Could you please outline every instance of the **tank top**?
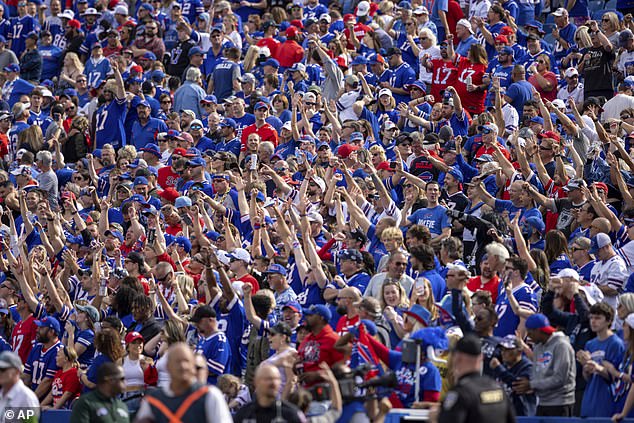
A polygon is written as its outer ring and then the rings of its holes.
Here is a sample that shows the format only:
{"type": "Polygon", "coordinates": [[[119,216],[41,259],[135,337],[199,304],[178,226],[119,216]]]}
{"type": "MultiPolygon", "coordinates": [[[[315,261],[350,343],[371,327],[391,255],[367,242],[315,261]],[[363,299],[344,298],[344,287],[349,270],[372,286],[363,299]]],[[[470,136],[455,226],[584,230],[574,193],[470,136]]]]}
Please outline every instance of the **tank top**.
{"type": "Polygon", "coordinates": [[[123,369],[125,378],[125,382],[127,387],[134,386],[144,386],[144,373],[139,360],[131,360],[127,355],[123,361],[123,369]]]}

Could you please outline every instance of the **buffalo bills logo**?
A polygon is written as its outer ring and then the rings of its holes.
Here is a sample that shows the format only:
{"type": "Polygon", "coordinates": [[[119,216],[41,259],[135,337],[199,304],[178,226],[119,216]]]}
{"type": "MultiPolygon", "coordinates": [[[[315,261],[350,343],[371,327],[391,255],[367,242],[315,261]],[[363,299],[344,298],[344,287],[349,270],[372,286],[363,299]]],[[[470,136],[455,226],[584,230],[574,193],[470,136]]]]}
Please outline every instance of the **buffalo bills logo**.
{"type": "Polygon", "coordinates": [[[546,352],[539,357],[538,356],[537,363],[538,365],[544,368],[548,367],[552,361],[553,356],[551,352],[546,352]]]}

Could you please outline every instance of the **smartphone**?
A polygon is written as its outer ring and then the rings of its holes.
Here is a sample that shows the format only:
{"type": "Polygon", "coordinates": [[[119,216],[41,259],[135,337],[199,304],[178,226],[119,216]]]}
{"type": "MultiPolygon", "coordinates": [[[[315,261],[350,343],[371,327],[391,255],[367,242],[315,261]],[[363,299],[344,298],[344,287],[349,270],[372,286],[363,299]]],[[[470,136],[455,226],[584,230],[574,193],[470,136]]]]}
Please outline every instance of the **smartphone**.
{"type": "Polygon", "coordinates": [[[156,228],[152,228],[148,230],[147,239],[148,245],[153,245],[155,241],[156,237],[156,228]]]}
{"type": "Polygon", "coordinates": [[[181,217],[183,221],[186,225],[191,226],[193,226],[193,223],[191,219],[188,215],[182,215],[181,217]]]}
{"type": "Polygon", "coordinates": [[[396,167],[397,163],[394,161],[390,161],[389,164],[389,168],[392,169],[396,169],[396,167]]]}

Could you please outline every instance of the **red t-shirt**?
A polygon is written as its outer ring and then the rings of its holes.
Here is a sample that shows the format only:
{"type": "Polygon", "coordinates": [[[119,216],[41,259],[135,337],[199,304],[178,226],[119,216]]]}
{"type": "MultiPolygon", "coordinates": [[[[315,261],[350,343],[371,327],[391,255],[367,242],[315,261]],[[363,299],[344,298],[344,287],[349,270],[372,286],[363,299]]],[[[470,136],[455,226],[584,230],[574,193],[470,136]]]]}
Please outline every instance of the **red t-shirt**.
{"type": "Polygon", "coordinates": [[[535,75],[531,75],[528,79],[528,82],[533,85],[544,100],[553,101],[557,98],[557,93],[558,81],[556,75],[552,72],[548,71],[542,75],[542,76],[550,82],[553,88],[549,91],[544,91],[539,84],[535,75]]]}
{"type": "Polygon", "coordinates": [[[469,92],[467,89],[467,78],[471,77],[472,85],[481,85],[483,77],[486,71],[486,65],[482,64],[477,64],[471,63],[466,57],[460,57],[458,61],[458,75],[455,86],[457,92],[462,102],[463,107],[472,115],[484,112],[484,103],[486,95],[486,91],[477,91],[469,92]]]}
{"type": "Polygon", "coordinates": [[[433,66],[432,77],[431,93],[434,97],[434,101],[438,102],[442,101],[441,92],[451,85],[454,86],[458,75],[458,69],[453,62],[440,59],[432,59],[431,62],[433,66]]]}
{"type": "Polygon", "coordinates": [[[290,67],[294,64],[302,61],[304,57],[304,49],[296,41],[292,40],[288,40],[278,46],[277,51],[277,57],[275,57],[279,62],[281,67],[286,68],[290,67]]]}
{"type": "MultiPolygon", "coordinates": [[[[494,152],[494,149],[483,144],[476,152],[475,158],[476,157],[477,158],[485,154],[487,154],[493,156],[494,152]]],[[[498,147],[503,155],[510,161],[511,159],[509,151],[503,146],[498,144],[498,147]]]]}
{"type": "Polygon", "coordinates": [[[277,51],[281,43],[277,40],[271,37],[267,38],[262,38],[262,39],[258,41],[256,45],[259,47],[266,47],[269,49],[271,57],[278,59],[277,58],[277,51]]]}
{"type": "Polygon", "coordinates": [[[23,363],[25,363],[32,348],[37,332],[37,327],[35,323],[35,317],[31,314],[28,318],[17,323],[12,331],[11,342],[12,348],[20,357],[23,363]]]}
{"type": "MultiPolygon", "coordinates": [[[[360,42],[367,32],[371,32],[372,30],[370,27],[362,23],[356,23],[353,27],[354,34],[360,42]]],[[[343,30],[347,40],[350,40],[350,31],[347,27],[343,30]]],[[[355,50],[355,48],[351,41],[347,41],[347,48],[350,49],[355,50]]]]}
{"type": "Polygon", "coordinates": [[[449,30],[454,36],[454,38],[457,38],[456,31],[456,27],[457,23],[460,19],[464,18],[464,13],[461,8],[460,3],[454,0],[450,0],[448,3],[448,11],[446,15],[449,30]]]}
{"type": "Polygon", "coordinates": [[[259,128],[254,124],[247,126],[242,132],[241,141],[243,150],[246,146],[247,140],[249,135],[253,133],[257,133],[260,137],[262,142],[269,141],[273,143],[276,148],[278,144],[278,133],[270,124],[266,123],[259,128]]]}
{"type": "Polygon", "coordinates": [[[51,388],[51,393],[53,398],[54,404],[57,404],[65,392],[72,392],[73,396],[61,408],[68,408],[71,401],[80,395],[82,387],[78,377],[77,368],[73,367],[66,371],[58,369],[54,377],[51,388]]]}
{"type": "Polygon", "coordinates": [[[344,359],[342,354],[334,348],[335,342],[340,338],[329,325],[326,325],[319,334],[315,335],[312,332],[308,334],[299,347],[298,352],[304,364],[304,372],[314,372],[320,370],[319,365],[321,362],[325,362],[331,367],[336,363],[344,359]]]}
{"type": "Polygon", "coordinates": [[[158,174],[157,181],[159,185],[163,190],[169,187],[175,187],[177,182],[180,177],[180,175],[173,171],[171,166],[164,166],[158,170],[158,174]]]}
{"type": "Polygon", "coordinates": [[[170,225],[166,226],[165,232],[170,235],[175,236],[176,236],[183,231],[183,228],[181,224],[180,223],[176,225],[170,225]]]}
{"type": "Polygon", "coordinates": [[[350,320],[347,315],[344,315],[338,320],[336,328],[336,333],[340,336],[342,336],[350,331],[348,330],[358,324],[360,319],[359,315],[357,315],[350,320]]]}
{"type": "Polygon", "coordinates": [[[492,301],[495,305],[498,293],[498,288],[500,281],[499,277],[496,275],[486,283],[482,285],[482,276],[477,276],[469,279],[467,284],[467,288],[472,292],[483,291],[487,291],[491,293],[492,301]]]}
{"type": "Polygon", "coordinates": [[[231,280],[232,282],[237,281],[243,282],[244,283],[248,283],[253,287],[252,292],[254,294],[260,289],[258,280],[250,274],[247,274],[239,278],[235,278],[231,280]]]}

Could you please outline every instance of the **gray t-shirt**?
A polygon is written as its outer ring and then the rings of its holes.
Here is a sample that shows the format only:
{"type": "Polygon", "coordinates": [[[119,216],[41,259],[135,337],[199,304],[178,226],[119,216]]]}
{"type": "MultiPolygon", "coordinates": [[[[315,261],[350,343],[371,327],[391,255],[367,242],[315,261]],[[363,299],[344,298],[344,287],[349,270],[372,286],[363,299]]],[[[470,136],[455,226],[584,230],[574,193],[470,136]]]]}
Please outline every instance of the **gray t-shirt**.
{"type": "Polygon", "coordinates": [[[37,180],[40,189],[48,193],[48,198],[51,209],[56,210],[58,209],[58,204],[57,200],[58,194],[58,179],[56,174],[52,170],[38,174],[37,180]]]}

